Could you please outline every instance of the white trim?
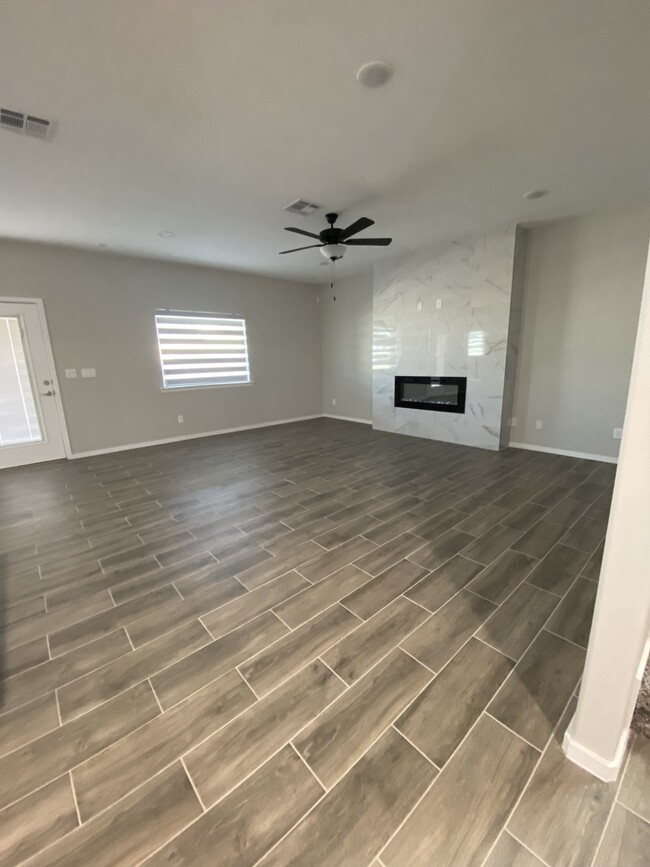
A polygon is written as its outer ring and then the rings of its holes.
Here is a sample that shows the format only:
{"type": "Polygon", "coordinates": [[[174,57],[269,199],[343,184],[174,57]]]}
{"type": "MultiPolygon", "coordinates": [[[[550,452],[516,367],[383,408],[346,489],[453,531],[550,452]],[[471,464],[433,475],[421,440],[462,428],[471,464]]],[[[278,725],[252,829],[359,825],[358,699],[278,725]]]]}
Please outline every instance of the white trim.
{"type": "Polygon", "coordinates": [[[77,459],[154,446],[194,439],[203,438],[247,430],[276,426],[302,421],[320,418],[321,414],[310,415],[230,428],[185,435],[106,448],[84,452],[74,453],[69,456],[73,459],[77,459]]]}
{"type": "Polygon", "coordinates": [[[342,420],[357,423],[363,424],[372,425],[372,420],[342,416],[333,414],[323,413],[321,417],[342,420]]]}
{"type": "Polygon", "coordinates": [[[630,731],[627,727],[622,731],[616,751],[613,759],[608,760],[594,753],[589,749],[574,740],[570,731],[573,724],[573,719],[564,734],[563,743],[563,750],[569,760],[605,782],[615,781],[622,765],[630,731]]]}
{"type": "Polygon", "coordinates": [[[54,401],[57,411],[58,421],[64,449],[65,457],[69,459],[72,457],[71,447],[63,405],[58,381],[57,372],[50,339],[43,299],[22,297],[2,296],[0,301],[8,303],[22,303],[35,305],[38,314],[44,346],[54,392],[54,401]]]}
{"type": "Polygon", "coordinates": [[[618,463],[618,457],[580,452],[576,451],[561,449],[511,441],[509,447],[567,456],[577,458],[600,461],[601,462],[614,463],[618,463]]]}

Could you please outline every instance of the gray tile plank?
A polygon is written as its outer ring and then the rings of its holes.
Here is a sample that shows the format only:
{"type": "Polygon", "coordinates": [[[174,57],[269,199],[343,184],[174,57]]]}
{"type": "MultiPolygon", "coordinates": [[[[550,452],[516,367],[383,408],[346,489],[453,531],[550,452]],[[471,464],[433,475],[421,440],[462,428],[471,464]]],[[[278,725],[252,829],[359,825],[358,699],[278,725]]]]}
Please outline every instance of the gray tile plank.
{"type": "Polygon", "coordinates": [[[30,867],[70,867],[74,865],[92,865],[96,867],[132,867],[165,843],[201,814],[201,807],[184,770],[179,763],[175,763],[92,821],[85,824],[42,852],[30,862],[30,867]]]}
{"type": "Polygon", "coordinates": [[[176,864],[194,865],[213,863],[217,851],[219,867],[252,867],[321,797],[323,790],[291,747],[286,746],[232,792],[144,863],[149,866],[176,864]]]}
{"type": "Polygon", "coordinates": [[[428,570],[434,570],[452,557],[476,539],[472,536],[457,529],[450,529],[433,541],[429,542],[410,555],[408,559],[428,570]]]}
{"type": "Polygon", "coordinates": [[[300,566],[297,571],[312,583],[316,583],[377,548],[374,544],[365,538],[357,537],[327,552],[300,566]]]}
{"type": "Polygon", "coordinates": [[[167,712],[158,716],[74,769],[72,775],[80,813],[83,823],[125,794],[143,783],[256,701],[255,697],[238,673],[233,670],[186,699],[167,712]]]}
{"type": "Polygon", "coordinates": [[[342,603],[360,618],[366,620],[375,614],[398,596],[405,592],[420,580],[427,574],[427,570],[407,560],[401,560],[342,599],[342,603]]]}
{"type": "Polygon", "coordinates": [[[538,752],[484,714],[424,797],[380,856],[386,867],[432,867],[465,867],[481,865],[528,780],[538,758],[538,752]],[[490,780],[490,797],[485,796],[485,783],[490,780]]]}
{"type": "Polygon", "coordinates": [[[492,698],[513,667],[513,663],[499,652],[472,638],[409,706],[396,721],[395,726],[402,733],[441,769],[492,698]]]}
{"type": "Polygon", "coordinates": [[[429,616],[428,612],[404,597],[398,597],[386,607],[357,627],[351,634],[344,638],[321,656],[322,660],[349,684],[354,683],[404,638],[421,624],[429,616]]]}
{"type": "Polygon", "coordinates": [[[283,602],[309,586],[308,582],[293,570],[227,603],[201,615],[201,620],[215,639],[220,637],[262,614],[270,608],[283,602]]]}
{"type": "Polygon", "coordinates": [[[0,759],[0,809],[49,782],[100,751],[159,714],[159,709],[149,684],[143,683],[132,688],[78,719],[59,727],[0,759]]]}
{"type": "Polygon", "coordinates": [[[559,598],[524,581],[484,624],[477,633],[477,637],[486,642],[514,660],[518,660],[547,620],[558,603],[559,598]]]}
{"type": "Polygon", "coordinates": [[[531,584],[563,597],[579,573],[587,558],[585,553],[558,543],[549,552],[538,564],[528,577],[527,581],[531,584]]]}
{"type": "Polygon", "coordinates": [[[398,827],[437,774],[435,768],[394,730],[389,729],[306,817],[259,863],[259,867],[304,867],[317,859],[318,867],[341,867],[345,865],[365,865],[369,863],[398,827]]]}
{"type": "Polygon", "coordinates": [[[362,678],[356,682],[313,722],[294,739],[293,744],[327,789],[331,788],[363,754],[380,734],[416,696],[431,679],[432,673],[398,649],[393,651],[362,678]]]}
{"type": "Polygon", "coordinates": [[[295,674],[309,662],[314,660],[338,641],[358,627],[361,621],[341,605],[335,604],[276,642],[239,666],[240,672],[258,697],[263,697],[288,678],[295,674]]]}
{"type": "Polygon", "coordinates": [[[630,754],[618,794],[618,801],[650,823],[650,740],[641,734],[635,734],[631,743],[630,754]]]}
{"type": "Polygon", "coordinates": [[[355,565],[349,564],[316,584],[309,586],[286,601],[274,607],[275,613],[292,629],[299,626],[334,603],[342,599],[368,582],[372,580],[371,576],[359,569],[355,565]]]}
{"type": "Polygon", "coordinates": [[[151,677],[151,684],[164,710],[168,709],[285,635],[290,631],[271,611],[265,613],[167,667],[151,677]]]}
{"type": "Polygon", "coordinates": [[[579,577],[568,592],[551,618],[547,626],[548,630],[586,648],[588,643],[591,624],[598,588],[598,584],[585,578],[579,577]]]}
{"type": "Polygon", "coordinates": [[[650,856],[650,824],[627,810],[619,804],[615,804],[596,858],[594,862],[594,867],[647,867],[650,856]]]}
{"type": "Polygon", "coordinates": [[[574,702],[565,714],[557,732],[551,739],[525,793],[508,824],[514,836],[546,862],[558,867],[577,867],[590,864],[602,835],[615,795],[617,783],[604,783],[566,758],[562,750],[561,739],[575,708],[574,702]]]}
{"type": "Polygon", "coordinates": [[[512,546],[516,550],[535,558],[539,559],[543,558],[560,539],[564,534],[565,530],[561,525],[542,519],[517,540],[512,546]]]}
{"type": "Polygon", "coordinates": [[[437,673],[476,631],[495,609],[493,604],[473,594],[462,590],[434,614],[404,641],[401,646],[410,654],[437,673]]]}
{"type": "Polygon", "coordinates": [[[8,807],[0,812],[0,866],[7,867],[15,865],[53,843],[79,825],[69,775],[64,775],[8,807]]]}
{"type": "Polygon", "coordinates": [[[432,612],[436,611],[483,570],[482,565],[467,559],[460,555],[455,555],[405,592],[408,598],[423,606],[432,612]]]}
{"type": "Polygon", "coordinates": [[[543,862],[525,848],[509,834],[505,830],[500,836],[493,850],[485,863],[484,867],[544,867],[543,862]]]}
{"type": "Polygon", "coordinates": [[[488,566],[469,584],[466,588],[480,595],[496,604],[501,604],[525,578],[538,561],[512,549],[508,549],[488,566]]]}
{"type": "Polygon", "coordinates": [[[60,688],[58,694],[61,717],[63,722],[73,719],[138,683],[195,651],[213,640],[210,635],[200,622],[195,620],[175,631],[168,633],[146,645],[130,652],[84,676],[60,688]]]}
{"type": "Polygon", "coordinates": [[[511,675],[488,707],[488,711],[503,723],[540,749],[544,747],[554,728],[582,673],[585,655],[583,650],[543,630],[517,664],[511,675]]]}
{"type": "Polygon", "coordinates": [[[235,720],[214,734],[186,755],[185,764],[204,804],[210,806],[225,794],[242,779],[257,768],[316,716],[345,689],[340,680],[319,661],[308,665],[299,673],[248,709],[235,720]]]}

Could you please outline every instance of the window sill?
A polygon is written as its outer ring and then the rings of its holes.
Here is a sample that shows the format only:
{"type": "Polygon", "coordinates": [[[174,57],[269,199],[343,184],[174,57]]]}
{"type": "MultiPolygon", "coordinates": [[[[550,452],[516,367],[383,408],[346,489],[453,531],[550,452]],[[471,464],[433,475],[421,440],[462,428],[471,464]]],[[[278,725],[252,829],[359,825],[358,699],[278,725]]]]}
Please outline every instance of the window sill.
{"type": "Polygon", "coordinates": [[[189,393],[197,391],[208,390],[245,387],[254,385],[256,381],[248,381],[250,382],[221,384],[198,386],[161,387],[160,390],[163,393],[173,392],[174,393],[184,392],[189,393]]]}

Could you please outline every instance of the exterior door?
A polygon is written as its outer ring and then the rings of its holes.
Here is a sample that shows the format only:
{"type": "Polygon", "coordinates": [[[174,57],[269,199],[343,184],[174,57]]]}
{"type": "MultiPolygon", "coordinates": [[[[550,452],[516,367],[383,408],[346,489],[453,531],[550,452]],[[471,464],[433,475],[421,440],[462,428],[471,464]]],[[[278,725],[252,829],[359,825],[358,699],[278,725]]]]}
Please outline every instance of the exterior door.
{"type": "Polygon", "coordinates": [[[64,441],[64,422],[58,398],[45,321],[40,304],[36,301],[4,301],[0,298],[0,469],[66,457],[64,441]]]}

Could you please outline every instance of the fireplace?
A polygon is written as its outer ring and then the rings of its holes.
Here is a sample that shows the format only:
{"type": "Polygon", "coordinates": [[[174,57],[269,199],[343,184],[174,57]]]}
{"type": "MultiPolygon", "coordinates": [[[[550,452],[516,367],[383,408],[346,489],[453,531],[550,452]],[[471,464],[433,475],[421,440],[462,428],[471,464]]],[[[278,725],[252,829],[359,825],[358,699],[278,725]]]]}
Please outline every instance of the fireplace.
{"type": "Polygon", "coordinates": [[[395,376],[394,406],[399,407],[424,410],[464,414],[465,410],[466,390],[466,377],[395,376]]]}

